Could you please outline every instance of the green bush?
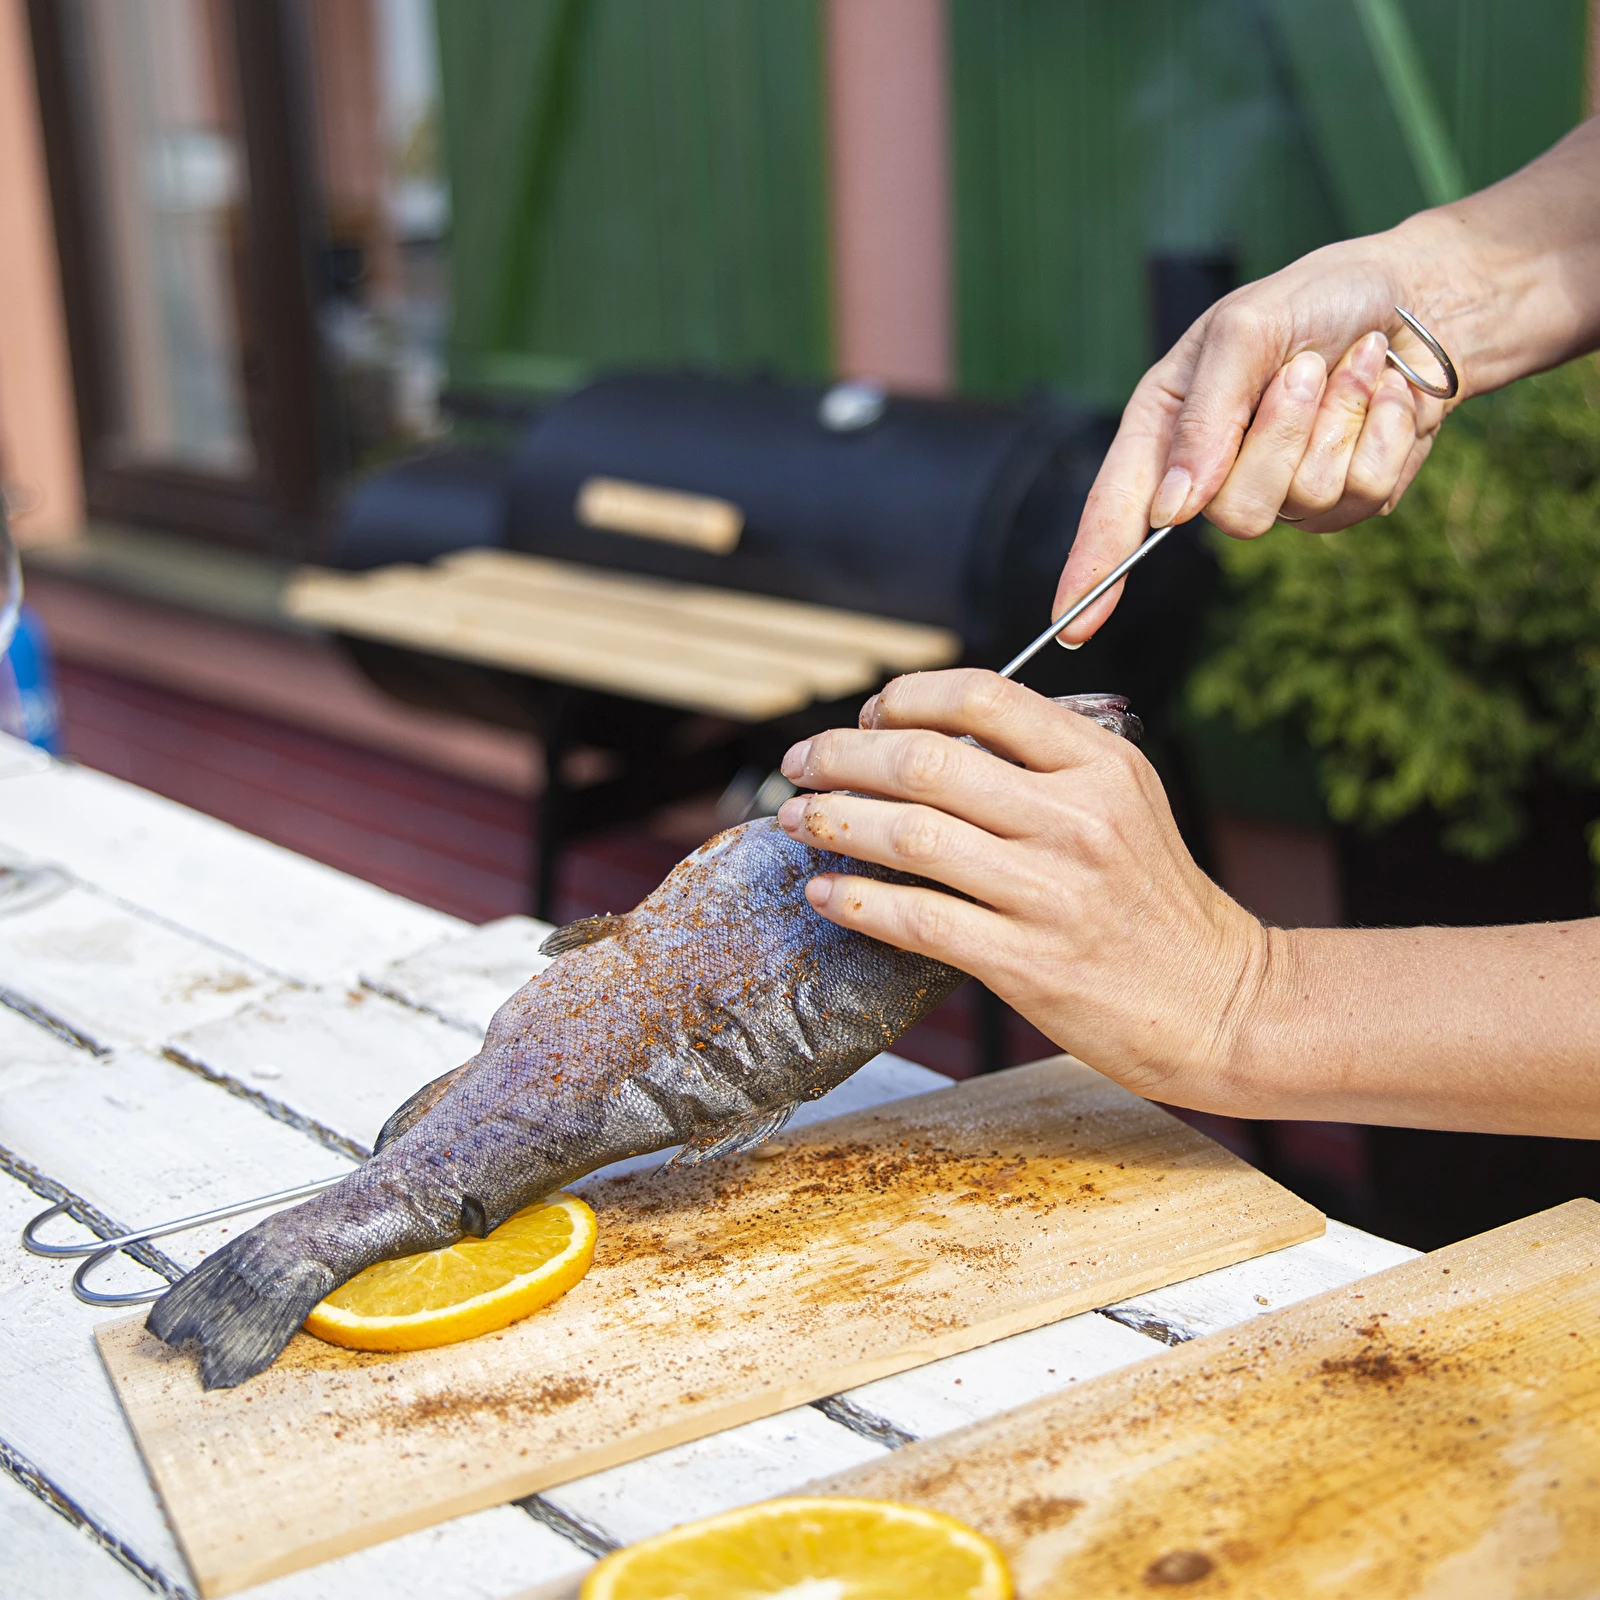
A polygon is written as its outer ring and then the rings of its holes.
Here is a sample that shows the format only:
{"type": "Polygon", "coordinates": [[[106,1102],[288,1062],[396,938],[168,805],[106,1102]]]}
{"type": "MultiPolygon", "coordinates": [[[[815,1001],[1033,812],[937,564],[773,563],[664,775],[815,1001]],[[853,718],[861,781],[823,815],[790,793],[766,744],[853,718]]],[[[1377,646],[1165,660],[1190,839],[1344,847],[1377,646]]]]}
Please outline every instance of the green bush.
{"type": "MultiPolygon", "coordinates": [[[[1256,542],[1215,537],[1229,586],[1215,647],[1190,684],[1192,707],[1203,715],[1227,714],[1244,729],[1278,728],[1306,739],[1318,755],[1324,795],[1333,818],[1378,827],[1430,806],[1443,820],[1446,846],[1483,860],[1513,844],[1526,825],[1520,796],[1549,777],[1581,787],[1600,787],[1600,369],[1587,358],[1462,407],[1445,425],[1431,457],[1394,514],[1327,537],[1280,527],[1256,542]]],[[[1600,864],[1600,823],[1590,827],[1590,853],[1600,864]]]]}

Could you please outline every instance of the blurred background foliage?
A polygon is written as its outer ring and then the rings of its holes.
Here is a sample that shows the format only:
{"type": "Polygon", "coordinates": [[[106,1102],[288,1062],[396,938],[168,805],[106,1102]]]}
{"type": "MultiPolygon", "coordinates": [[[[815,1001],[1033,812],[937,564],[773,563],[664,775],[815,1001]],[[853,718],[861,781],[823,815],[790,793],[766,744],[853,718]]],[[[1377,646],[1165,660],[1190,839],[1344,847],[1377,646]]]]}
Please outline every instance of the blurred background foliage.
{"type": "MultiPolygon", "coordinates": [[[[1445,424],[1428,462],[1393,515],[1329,536],[1280,529],[1257,541],[1215,538],[1229,594],[1216,620],[1216,648],[1191,681],[1191,707],[1202,715],[1227,715],[1243,730],[1275,730],[1304,738],[1317,753],[1324,795],[1333,818],[1377,828],[1428,807],[1442,819],[1445,846],[1479,860],[1495,857],[1517,841],[1527,825],[1521,796],[1543,780],[1595,790],[1594,811],[1600,816],[1600,366],[1586,358],[1462,406],[1445,424]]],[[[1600,865],[1600,822],[1590,827],[1591,854],[1600,865]]]]}
{"type": "MultiPolygon", "coordinates": [[[[1411,212],[1505,176],[1556,140],[1583,114],[1585,0],[1253,0],[947,0],[954,313],[960,389],[999,399],[1045,384],[1096,406],[1119,408],[1153,352],[1148,265],[1157,258],[1218,259],[1237,282],[1263,275],[1329,240],[1388,226],[1411,212]]],[[[832,361],[823,21],[819,0],[518,0],[449,0],[437,6],[445,159],[452,205],[450,379],[457,386],[551,391],[611,363],[680,364],[820,376],[832,361]]]]}

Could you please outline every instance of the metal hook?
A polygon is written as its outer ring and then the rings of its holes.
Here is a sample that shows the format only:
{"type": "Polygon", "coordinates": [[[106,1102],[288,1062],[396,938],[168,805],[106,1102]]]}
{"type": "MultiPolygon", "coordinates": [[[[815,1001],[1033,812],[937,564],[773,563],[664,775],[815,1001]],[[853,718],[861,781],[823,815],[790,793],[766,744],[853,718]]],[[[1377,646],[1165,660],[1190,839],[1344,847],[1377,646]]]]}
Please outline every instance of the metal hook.
{"type": "Polygon", "coordinates": [[[89,1288],[86,1282],[87,1275],[109,1257],[119,1253],[120,1245],[112,1244],[89,1255],[79,1266],[73,1276],[71,1285],[73,1293],[80,1301],[94,1306],[115,1307],[149,1303],[159,1299],[170,1285],[164,1284],[155,1289],[121,1293],[108,1293],[89,1288]]]}
{"type": "Polygon", "coordinates": [[[109,1295],[87,1288],[83,1280],[101,1262],[131,1245],[184,1232],[204,1225],[311,1196],[341,1181],[345,1173],[270,1194],[246,1200],[106,1239],[96,1239],[87,1244],[52,1244],[37,1239],[37,1230],[51,1218],[70,1212],[70,1202],[57,1203],[34,1217],[21,1229],[22,1248],[37,1256],[53,1259],[87,1257],[72,1278],[73,1293],[81,1300],[93,1305],[120,1305],[141,1303],[158,1298],[164,1289],[127,1296],[109,1295]]]}
{"type": "Polygon", "coordinates": [[[1451,358],[1437,338],[1408,310],[1395,306],[1395,312],[1438,360],[1446,382],[1440,386],[1423,377],[1391,348],[1386,351],[1386,361],[1402,374],[1409,383],[1428,396],[1443,400],[1453,400],[1459,392],[1460,382],[1456,368],[1451,358]]]}

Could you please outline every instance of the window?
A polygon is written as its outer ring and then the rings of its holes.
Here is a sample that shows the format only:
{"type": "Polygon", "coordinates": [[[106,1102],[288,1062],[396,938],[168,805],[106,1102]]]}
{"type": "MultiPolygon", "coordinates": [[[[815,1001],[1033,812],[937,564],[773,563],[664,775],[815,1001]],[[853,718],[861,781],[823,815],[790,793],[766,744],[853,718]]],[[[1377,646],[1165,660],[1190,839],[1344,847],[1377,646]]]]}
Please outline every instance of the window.
{"type": "Polygon", "coordinates": [[[67,311],[89,512],[100,519],[147,523],[297,556],[311,551],[343,477],[435,434],[446,308],[443,248],[449,208],[438,165],[438,71],[430,0],[30,0],[30,15],[67,311]]]}

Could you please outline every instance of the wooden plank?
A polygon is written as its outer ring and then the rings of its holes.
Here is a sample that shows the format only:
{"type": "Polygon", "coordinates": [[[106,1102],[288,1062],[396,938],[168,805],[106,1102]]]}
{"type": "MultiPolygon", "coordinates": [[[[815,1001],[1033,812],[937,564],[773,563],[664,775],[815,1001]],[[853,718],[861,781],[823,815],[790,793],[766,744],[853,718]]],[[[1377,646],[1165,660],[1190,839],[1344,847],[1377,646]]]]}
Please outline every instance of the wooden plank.
{"type": "Polygon", "coordinates": [[[81,767],[51,764],[0,785],[0,843],[30,857],[53,861],[100,891],[234,951],[279,974],[302,981],[353,982],[362,966],[379,965],[466,929],[465,924],[109,776],[81,767]]]}
{"type": "Polygon", "coordinates": [[[505,592],[558,596],[661,611],[725,628],[735,637],[788,641],[804,649],[835,647],[871,654],[879,665],[905,671],[947,665],[959,656],[962,642],[951,630],[871,614],[723,588],[627,574],[503,550],[471,549],[447,555],[436,565],[453,580],[492,585],[505,592]]]}
{"type": "Polygon", "coordinates": [[[630,607],[608,598],[587,603],[570,597],[509,594],[489,580],[471,581],[446,569],[394,575],[395,592],[408,598],[424,594],[429,602],[485,628],[538,631],[546,642],[604,650],[627,650],[637,661],[669,665],[690,661],[707,671],[753,673],[776,682],[802,681],[816,698],[835,698],[873,679],[875,658],[857,647],[826,646],[748,635],[738,637],[701,619],[645,607],[630,607]]]}
{"type": "MultiPolygon", "coordinates": [[[[0,1300],[6,1312],[0,1319],[0,1439],[35,1465],[89,1521],[132,1549],[148,1570],[179,1586],[187,1584],[187,1575],[114,1394],[93,1355],[93,1328],[107,1316],[75,1300],[69,1286],[76,1262],[49,1261],[23,1253],[17,1241],[20,1229],[48,1203],[13,1179],[0,1172],[0,1300]]],[[[139,1269],[130,1269],[125,1280],[132,1287],[139,1269]]]]}
{"type": "MultiPolygon", "coordinates": [[[[83,1052],[68,1066],[13,1059],[0,1061],[0,1144],[128,1228],[147,1225],[341,1173],[354,1163],[178,1066],[152,1055],[129,1051],[100,1059],[83,1052]]],[[[187,1268],[257,1218],[250,1216],[159,1241],[164,1254],[187,1268]]],[[[118,1287],[118,1266],[106,1270],[106,1286],[118,1287]]]]}
{"type": "Polygon", "coordinates": [[[1159,1355],[1162,1345],[1095,1312],[1086,1312],[851,1389],[839,1397],[865,1420],[877,1421],[907,1442],[943,1433],[1121,1367],[1159,1355]]]}
{"type": "Polygon", "coordinates": [[[1241,1268],[1228,1267],[1105,1308],[1106,1314],[1165,1343],[1174,1344],[1231,1326],[1413,1258],[1420,1252],[1331,1220],[1324,1236],[1241,1268]]]}
{"type": "Polygon", "coordinates": [[[364,988],[282,990],[260,1003],[171,1039],[170,1053],[236,1092],[255,1099],[285,1120],[304,1119],[313,1129],[365,1156],[386,1119],[418,1088],[475,1056],[482,1042],[481,1032],[465,1029],[364,988]]]}
{"type": "Polygon", "coordinates": [[[1175,1119],[1063,1057],[782,1135],[764,1155],[608,1180],[588,1188],[602,1222],[595,1268],[562,1302],[496,1336],[441,1350],[378,1358],[336,1350],[301,1335],[276,1366],[235,1390],[201,1393],[191,1357],[160,1348],[135,1320],[102,1330],[99,1344],[203,1591],[219,1594],[444,1517],[535,1491],[1111,1300],[1321,1233],[1321,1215],[1175,1119]],[[316,1490],[338,1462],[339,1496],[316,1490]]]}
{"type": "Polygon", "coordinates": [[[541,1498],[591,1526],[602,1528],[618,1543],[627,1543],[687,1521],[797,1489],[818,1476],[841,1471],[884,1457],[888,1447],[840,1427],[811,1406],[797,1407],[706,1438],[694,1440],[549,1490],[541,1498]]]}
{"type": "Polygon", "coordinates": [[[548,638],[513,621],[484,625],[416,583],[402,587],[387,572],[379,583],[370,578],[317,573],[297,576],[285,590],[284,607],[300,619],[339,631],[599,689],[644,700],[744,720],[763,720],[802,708],[816,698],[805,676],[799,673],[729,672],[725,656],[705,665],[692,656],[674,662],[640,659],[628,652],[625,640],[598,644],[548,638]]]}
{"type": "Polygon", "coordinates": [[[75,884],[53,898],[0,920],[0,986],[9,995],[59,1020],[96,1045],[159,1045],[176,1033],[238,1010],[279,986],[279,979],[244,957],[199,940],[90,889],[75,884]]]}
{"type": "Polygon", "coordinates": [[[463,933],[456,933],[396,961],[363,969],[362,981],[377,991],[438,1015],[462,1027],[484,1033],[499,1006],[554,958],[539,954],[539,944],[553,931],[552,925],[524,916],[508,916],[463,933]]]}
{"type": "Polygon", "coordinates": [[[1600,1204],[1582,1199],[1401,1265],[937,1441],[910,1447],[868,1468],[823,1481],[822,1491],[880,1496],[938,1507],[986,1531],[1006,1549],[1021,1596],[1136,1596],[1193,1579],[1193,1594],[1455,1597],[1593,1596],[1600,1565],[1600,1204]]]}
{"type": "Polygon", "coordinates": [[[7,1600],[107,1600],[148,1600],[151,1591],[144,1580],[117,1562],[93,1537],[13,1479],[0,1472],[0,1551],[4,1552],[7,1600]]]}
{"type": "Polygon", "coordinates": [[[1325,1236],[1199,1276],[1107,1308],[1050,1325],[852,1390],[840,1398],[865,1418],[877,1420],[909,1439],[923,1438],[974,1422],[1159,1352],[1160,1347],[1239,1323],[1414,1257],[1417,1252],[1329,1220],[1325,1236]]]}

